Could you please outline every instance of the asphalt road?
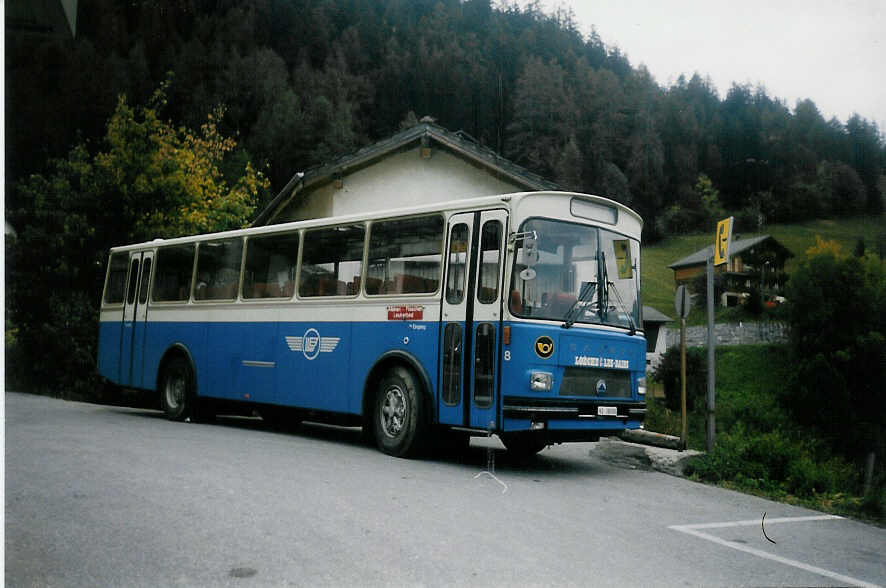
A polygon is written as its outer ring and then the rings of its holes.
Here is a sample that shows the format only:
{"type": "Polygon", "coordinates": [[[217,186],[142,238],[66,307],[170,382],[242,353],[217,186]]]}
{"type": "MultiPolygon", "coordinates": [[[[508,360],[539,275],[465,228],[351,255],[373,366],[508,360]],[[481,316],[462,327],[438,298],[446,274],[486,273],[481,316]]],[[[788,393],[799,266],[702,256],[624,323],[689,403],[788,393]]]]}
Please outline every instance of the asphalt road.
{"type": "Polygon", "coordinates": [[[274,432],[258,419],[222,418],[215,424],[171,423],[153,411],[85,404],[10,393],[6,394],[5,579],[7,586],[374,586],[379,585],[566,586],[886,585],[886,529],[698,484],[657,472],[611,465],[598,444],[576,444],[550,447],[529,464],[509,466],[496,439],[477,440],[460,456],[411,461],[391,458],[361,443],[359,430],[306,425],[291,433],[274,432]],[[766,512],[766,531],[775,544],[764,538],[759,521],[766,512]]]}

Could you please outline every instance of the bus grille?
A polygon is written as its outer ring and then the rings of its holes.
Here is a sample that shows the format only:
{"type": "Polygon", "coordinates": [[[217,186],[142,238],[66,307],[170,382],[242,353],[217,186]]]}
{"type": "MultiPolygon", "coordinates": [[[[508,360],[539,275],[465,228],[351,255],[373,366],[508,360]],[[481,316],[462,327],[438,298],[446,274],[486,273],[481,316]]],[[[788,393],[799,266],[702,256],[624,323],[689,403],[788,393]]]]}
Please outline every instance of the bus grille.
{"type": "Polygon", "coordinates": [[[560,396],[591,396],[605,398],[632,398],[632,393],[630,372],[595,368],[568,368],[564,369],[564,376],[559,391],[560,396]]]}

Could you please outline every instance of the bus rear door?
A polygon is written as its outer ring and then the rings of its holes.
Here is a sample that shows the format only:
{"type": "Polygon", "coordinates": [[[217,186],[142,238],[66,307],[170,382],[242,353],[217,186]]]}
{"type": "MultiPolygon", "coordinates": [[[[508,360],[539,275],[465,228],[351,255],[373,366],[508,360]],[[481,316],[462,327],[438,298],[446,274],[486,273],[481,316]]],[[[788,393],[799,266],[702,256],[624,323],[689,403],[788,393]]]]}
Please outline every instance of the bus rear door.
{"type": "Polygon", "coordinates": [[[133,252],[130,256],[130,269],[123,314],[120,361],[120,386],[143,387],[143,360],[147,326],[148,301],[153,252],[133,252]]]}
{"type": "Polygon", "coordinates": [[[496,428],[498,390],[498,353],[501,330],[501,277],[504,255],[504,241],[507,213],[501,210],[454,214],[449,221],[446,271],[441,315],[440,391],[438,402],[439,423],[478,429],[496,428]]]}

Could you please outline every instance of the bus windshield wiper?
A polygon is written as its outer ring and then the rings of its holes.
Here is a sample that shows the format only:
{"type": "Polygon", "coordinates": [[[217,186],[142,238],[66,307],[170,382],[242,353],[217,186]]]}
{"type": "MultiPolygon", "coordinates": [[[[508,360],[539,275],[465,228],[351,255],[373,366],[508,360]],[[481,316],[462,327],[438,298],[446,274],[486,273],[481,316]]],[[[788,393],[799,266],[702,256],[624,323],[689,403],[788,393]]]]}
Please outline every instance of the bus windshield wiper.
{"type": "Polygon", "coordinates": [[[601,265],[601,274],[604,287],[601,292],[600,311],[600,316],[601,322],[605,321],[608,314],[610,298],[609,294],[611,286],[615,293],[615,297],[617,305],[616,309],[627,315],[630,328],[630,336],[636,334],[636,326],[632,314],[628,312],[618,289],[613,282],[609,281],[605,257],[605,252],[600,251],[601,265]]]}
{"type": "Polygon", "coordinates": [[[616,301],[618,305],[617,309],[624,313],[628,318],[630,329],[630,335],[634,335],[636,332],[636,325],[633,318],[632,313],[628,312],[626,306],[621,297],[618,289],[613,282],[607,282],[606,287],[607,293],[611,286],[615,294],[616,301]]]}
{"type": "Polygon", "coordinates": [[[577,319],[581,312],[584,311],[585,306],[593,297],[597,283],[595,282],[587,282],[582,284],[581,292],[576,300],[564,316],[564,321],[562,328],[567,329],[571,327],[577,319]]]}

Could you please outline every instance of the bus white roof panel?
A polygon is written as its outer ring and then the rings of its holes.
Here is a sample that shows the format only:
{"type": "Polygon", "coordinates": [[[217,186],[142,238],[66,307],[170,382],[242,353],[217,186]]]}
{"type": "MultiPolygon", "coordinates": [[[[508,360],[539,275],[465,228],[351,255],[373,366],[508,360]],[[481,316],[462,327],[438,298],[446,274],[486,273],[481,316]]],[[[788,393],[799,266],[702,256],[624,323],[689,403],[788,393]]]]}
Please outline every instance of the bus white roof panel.
{"type": "Polygon", "coordinates": [[[510,207],[520,219],[535,216],[540,217],[551,216],[553,211],[557,217],[568,218],[573,215],[571,203],[574,199],[608,207],[613,207],[618,211],[616,224],[596,222],[587,218],[572,217],[578,220],[606,227],[631,237],[639,239],[643,221],[638,214],[622,204],[600,196],[566,192],[523,192],[448,201],[413,207],[404,207],[369,213],[297,221],[229,231],[188,236],[169,239],[161,239],[111,248],[112,252],[128,251],[242,236],[252,236],[319,227],[385,219],[404,216],[438,213],[453,213],[478,209],[510,207]]]}

